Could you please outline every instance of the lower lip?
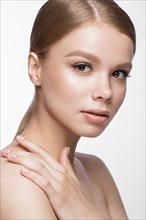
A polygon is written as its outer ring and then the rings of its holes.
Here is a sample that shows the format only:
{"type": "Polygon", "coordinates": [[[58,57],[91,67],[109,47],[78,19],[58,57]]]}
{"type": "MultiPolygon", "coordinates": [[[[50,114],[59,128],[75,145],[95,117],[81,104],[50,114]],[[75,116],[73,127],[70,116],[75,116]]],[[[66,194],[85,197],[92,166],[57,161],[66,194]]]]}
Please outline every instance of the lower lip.
{"type": "Polygon", "coordinates": [[[103,124],[106,123],[109,117],[108,116],[104,116],[94,115],[86,112],[82,112],[84,117],[87,119],[85,120],[87,120],[91,123],[99,124],[103,124]]]}

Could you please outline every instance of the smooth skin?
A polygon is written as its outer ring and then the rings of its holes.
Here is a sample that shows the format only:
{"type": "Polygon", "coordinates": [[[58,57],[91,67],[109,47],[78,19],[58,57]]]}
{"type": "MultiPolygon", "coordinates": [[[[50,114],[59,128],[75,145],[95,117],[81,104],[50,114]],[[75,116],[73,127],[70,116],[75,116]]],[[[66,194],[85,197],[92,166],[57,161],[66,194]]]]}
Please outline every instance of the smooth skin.
{"type": "Polygon", "coordinates": [[[36,88],[36,95],[34,111],[31,119],[28,125],[22,134],[25,139],[19,137],[4,151],[3,156],[7,156],[8,160],[2,157],[2,200],[4,201],[2,205],[2,219],[91,219],[128,219],[116,186],[110,173],[104,163],[97,157],[90,155],[75,153],[75,149],[78,141],[81,136],[95,137],[101,134],[115,115],[122,103],[124,99],[126,91],[126,75],[131,71],[131,64],[133,57],[133,44],[129,37],[128,37],[109,25],[103,24],[96,25],[90,24],[74,30],[54,45],[52,47],[47,57],[44,61],[40,61],[36,54],[31,52],[29,56],[29,71],[30,77],[36,88]],[[96,123],[86,117],[83,112],[93,109],[106,110],[109,115],[107,119],[104,123],[96,123]],[[26,174],[20,175],[21,170],[25,167],[30,168],[30,173],[26,174]],[[69,146],[70,150],[68,158],[68,148],[64,146],[69,146]],[[11,149],[10,154],[7,149],[11,149]]]}
{"type": "Polygon", "coordinates": [[[68,157],[69,153],[69,148],[65,147],[61,153],[60,157],[58,162],[52,157],[43,149],[21,136],[17,136],[17,142],[22,146],[30,152],[24,153],[10,152],[6,149],[2,151],[3,156],[7,157],[8,161],[13,163],[20,164],[26,168],[21,168],[21,174],[31,180],[39,186],[45,192],[59,219],[118,219],[119,213],[123,214],[120,219],[128,219],[125,211],[117,189],[113,179],[107,168],[103,162],[98,158],[88,154],[88,158],[83,154],[78,153],[76,154],[74,170],[73,170],[68,157]],[[114,204],[114,207],[109,207],[109,212],[106,207],[107,205],[106,203],[110,204],[114,204]],[[92,191],[87,190],[86,185],[88,182],[88,186],[92,191]],[[110,217],[110,209],[115,211],[115,213],[111,213],[110,217]],[[117,217],[112,218],[112,215],[117,216],[117,217]],[[80,173],[77,172],[82,172],[82,176],[80,173]],[[94,175],[98,172],[97,176],[94,175]],[[107,189],[110,188],[110,191],[107,189]],[[105,195],[106,197],[106,202],[105,199],[105,195]],[[84,183],[86,180],[86,184],[84,183]]]}

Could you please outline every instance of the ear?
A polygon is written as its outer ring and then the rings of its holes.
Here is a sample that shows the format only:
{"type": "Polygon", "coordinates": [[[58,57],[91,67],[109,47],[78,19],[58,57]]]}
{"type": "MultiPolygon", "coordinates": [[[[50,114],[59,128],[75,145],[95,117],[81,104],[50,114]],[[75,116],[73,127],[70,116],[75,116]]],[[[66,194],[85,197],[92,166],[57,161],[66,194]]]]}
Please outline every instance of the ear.
{"type": "Polygon", "coordinates": [[[29,76],[34,85],[39,86],[41,85],[41,64],[39,59],[36,53],[32,52],[29,54],[28,61],[28,68],[29,76]]]}

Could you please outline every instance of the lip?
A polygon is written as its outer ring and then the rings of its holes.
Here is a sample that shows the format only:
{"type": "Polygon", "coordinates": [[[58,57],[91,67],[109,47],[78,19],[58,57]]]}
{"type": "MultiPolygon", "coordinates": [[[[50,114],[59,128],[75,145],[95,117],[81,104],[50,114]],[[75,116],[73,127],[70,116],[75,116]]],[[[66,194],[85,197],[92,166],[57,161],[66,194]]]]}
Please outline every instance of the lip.
{"type": "Polygon", "coordinates": [[[89,109],[91,110],[80,111],[84,114],[83,115],[88,122],[98,124],[105,124],[108,120],[110,116],[109,112],[105,110],[93,109],[89,109]]]}

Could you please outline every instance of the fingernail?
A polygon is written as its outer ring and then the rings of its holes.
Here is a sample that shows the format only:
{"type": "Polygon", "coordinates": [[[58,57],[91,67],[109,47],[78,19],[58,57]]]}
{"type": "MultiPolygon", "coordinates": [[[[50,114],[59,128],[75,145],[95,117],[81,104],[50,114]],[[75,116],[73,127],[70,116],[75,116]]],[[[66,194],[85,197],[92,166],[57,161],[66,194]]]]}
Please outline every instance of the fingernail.
{"type": "Polygon", "coordinates": [[[15,159],[17,155],[14,153],[12,152],[8,154],[8,159],[15,159]]]}
{"type": "Polygon", "coordinates": [[[3,149],[2,148],[1,153],[3,156],[7,156],[11,151],[10,149],[3,149]]]}
{"type": "Polygon", "coordinates": [[[17,139],[21,141],[25,139],[24,136],[20,135],[19,136],[18,134],[17,139]]]}
{"type": "Polygon", "coordinates": [[[27,174],[31,173],[30,172],[30,170],[26,168],[24,168],[21,170],[24,175],[27,174]]]}
{"type": "Polygon", "coordinates": [[[69,156],[70,152],[70,148],[68,146],[67,152],[67,156],[69,156]]]}

